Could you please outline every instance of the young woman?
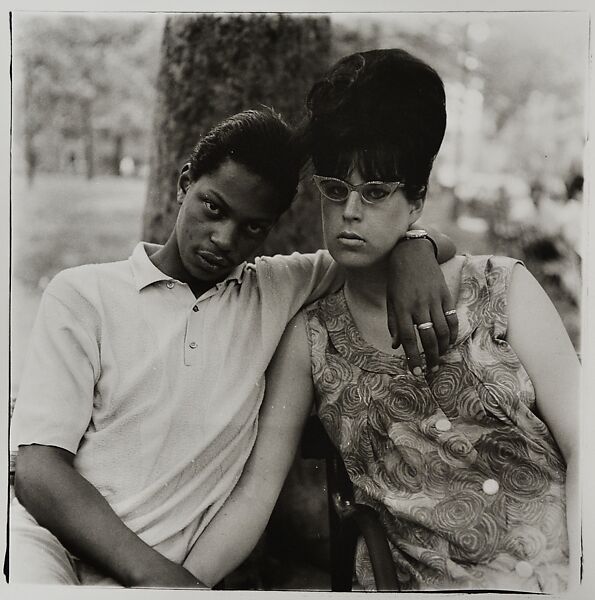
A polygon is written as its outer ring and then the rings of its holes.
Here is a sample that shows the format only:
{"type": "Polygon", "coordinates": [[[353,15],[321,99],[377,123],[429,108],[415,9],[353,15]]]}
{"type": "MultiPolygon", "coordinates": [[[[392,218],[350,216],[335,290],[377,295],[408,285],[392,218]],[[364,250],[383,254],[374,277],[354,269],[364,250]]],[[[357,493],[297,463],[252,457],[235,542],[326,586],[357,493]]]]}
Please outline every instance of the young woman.
{"type": "MultiPolygon", "coordinates": [[[[376,50],[347,57],[336,64],[312,89],[308,99],[309,118],[304,130],[321,196],[323,227],[327,248],[345,273],[345,286],[301,312],[289,325],[268,374],[267,396],[261,418],[267,421],[276,409],[278,425],[286,432],[301,426],[314,397],[322,423],[341,453],[355,488],[356,500],[374,507],[379,512],[391,545],[397,575],[404,590],[479,589],[555,592],[565,589],[569,578],[569,548],[574,577],[577,545],[576,496],[578,361],[559,317],[545,293],[517,259],[491,256],[458,256],[441,266],[456,304],[460,332],[438,368],[421,377],[408,372],[402,347],[395,348],[385,324],[389,251],[422,215],[429,174],[447,124],[443,83],[432,68],[402,50],[376,50]]],[[[253,475],[266,461],[266,451],[256,448],[240,483],[238,495],[212,524],[212,550],[224,523],[251,523],[242,529],[243,540],[267,521],[247,515],[266,491],[266,477],[257,486],[253,475]]],[[[373,588],[372,572],[364,543],[357,546],[356,573],[364,588],[373,588]]],[[[434,327],[431,318],[417,322],[420,341],[434,327]]],[[[278,435],[279,447],[294,436],[278,435]]],[[[197,560],[196,571],[208,572],[197,560]]],[[[209,543],[208,529],[200,543],[209,543]]],[[[279,450],[266,448],[271,457],[279,450]]]]}

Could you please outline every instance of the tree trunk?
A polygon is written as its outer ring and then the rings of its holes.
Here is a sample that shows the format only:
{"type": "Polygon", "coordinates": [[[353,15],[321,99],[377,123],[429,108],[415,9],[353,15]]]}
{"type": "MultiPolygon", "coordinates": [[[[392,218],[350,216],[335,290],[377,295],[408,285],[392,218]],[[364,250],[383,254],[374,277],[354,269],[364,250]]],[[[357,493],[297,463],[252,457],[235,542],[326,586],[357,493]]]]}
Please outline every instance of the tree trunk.
{"type": "Polygon", "coordinates": [[[88,98],[83,98],[81,101],[81,106],[83,129],[83,137],[86,175],[87,179],[91,180],[94,176],[94,139],[92,117],[92,100],[88,98]]]}
{"type": "Polygon", "coordinates": [[[110,171],[112,175],[119,176],[121,175],[120,166],[123,157],[124,141],[124,137],[122,134],[116,133],[113,139],[113,143],[112,152],[110,163],[110,171]]]}
{"type": "Polygon", "coordinates": [[[29,186],[33,184],[37,163],[37,155],[35,147],[35,115],[33,114],[32,103],[34,80],[33,65],[31,59],[25,59],[24,88],[23,90],[25,123],[24,132],[24,143],[25,149],[24,153],[26,172],[26,178],[29,186]]]}
{"type": "MultiPolygon", "coordinates": [[[[228,15],[174,16],[167,19],[162,42],[160,69],[157,82],[157,94],[148,191],[143,224],[143,240],[163,243],[171,232],[177,215],[176,184],[179,171],[202,134],[223,118],[245,109],[272,106],[294,125],[301,116],[306,92],[328,62],[330,43],[330,24],[327,18],[318,18],[255,14],[251,15],[228,15]]],[[[321,247],[318,208],[310,208],[314,197],[307,191],[298,198],[291,212],[280,225],[280,230],[272,234],[263,252],[305,250],[321,247]],[[291,218],[296,215],[303,215],[297,222],[291,218]]]]}

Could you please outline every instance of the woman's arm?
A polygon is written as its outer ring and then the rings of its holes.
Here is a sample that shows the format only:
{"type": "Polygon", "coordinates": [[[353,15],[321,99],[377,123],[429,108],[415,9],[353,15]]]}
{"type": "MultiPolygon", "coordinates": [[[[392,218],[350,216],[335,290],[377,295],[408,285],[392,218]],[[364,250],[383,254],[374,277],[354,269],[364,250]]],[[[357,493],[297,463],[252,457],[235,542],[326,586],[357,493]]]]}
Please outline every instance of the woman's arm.
{"type": "Polygon", "coordinates": [[[536,392],[538,411],[554,437],[567,463],[566,490],[567,494],[567,516],[570,553],[570,582],[579,582],[580,514],[578,487],[579,391],[580,366],[575,351],[559,316],[551,301],[532,275],[518,264],[513,271],[509,292],[509,322],[507,340],[516,352],[532,381],[536,392]]]}
{"type": "Polygon", "coordinates": [[[258,433],[254,447],[240,479],[230,497],[196,542],[183,565],[201,581],[210,586],[214,585],[243,561],[257,543],[266,526],[293,460],[305,421],[310,411],[313,395],[309,350],[305,327],[304,317],[299,313],[288,325],[266,374],[266,390],[259,416],[258,433]]]}

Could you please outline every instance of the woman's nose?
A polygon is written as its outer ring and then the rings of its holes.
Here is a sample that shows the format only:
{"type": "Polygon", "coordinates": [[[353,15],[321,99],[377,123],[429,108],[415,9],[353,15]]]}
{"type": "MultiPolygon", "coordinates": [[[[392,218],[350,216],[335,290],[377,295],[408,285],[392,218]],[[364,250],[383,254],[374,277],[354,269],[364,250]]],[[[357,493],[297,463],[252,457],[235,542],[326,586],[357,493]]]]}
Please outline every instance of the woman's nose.
{"type": "Polygon", "coordinates": [[[349,220],[361,220],[362,206],[360,196],[358,191],[352,190],[349,195],[345,203],[344,208],[343,215],[344,219],[349,220]]]}

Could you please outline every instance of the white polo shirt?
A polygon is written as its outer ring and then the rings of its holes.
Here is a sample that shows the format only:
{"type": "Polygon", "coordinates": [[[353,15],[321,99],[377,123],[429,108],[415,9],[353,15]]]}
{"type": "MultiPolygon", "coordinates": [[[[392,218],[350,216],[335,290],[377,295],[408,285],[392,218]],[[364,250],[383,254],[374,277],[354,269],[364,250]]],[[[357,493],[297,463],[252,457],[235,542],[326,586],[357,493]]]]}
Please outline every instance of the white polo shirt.
{"type": "Polygon", "coordinates": [[[181,563],[193,543],[225,501],[238,481],[256,438],[258,413],[265,387],[264,374],[287,323],[302,306],[338,286],[339,272],[326,250],[307,255],[264,257],[238,267],[227,278],[196,299],[188,285],[165,276],[147,257],[160,246],[140,243],[127,261],[76,267],[59,273],[45,289],[34,328],[11,427],[11,448],[33,443],[61,447],[75,454],[75,468],[101,492],[121,519],[145,541],[170,559],[181,563]]]}

